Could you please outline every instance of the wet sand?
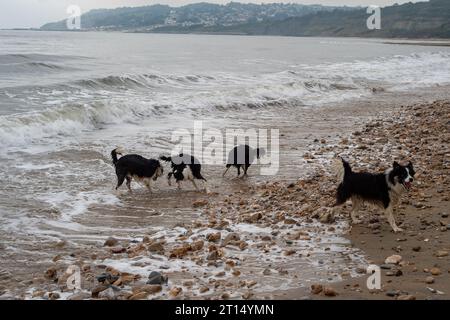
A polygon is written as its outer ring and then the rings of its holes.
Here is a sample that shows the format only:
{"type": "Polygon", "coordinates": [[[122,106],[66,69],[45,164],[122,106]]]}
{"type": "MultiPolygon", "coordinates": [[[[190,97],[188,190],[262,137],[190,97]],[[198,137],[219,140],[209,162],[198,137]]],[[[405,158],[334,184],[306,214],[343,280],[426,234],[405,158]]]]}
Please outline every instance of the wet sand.
{"type": "MultiPolygon", "coordinates": [[[[125,278],[127,274],[119,268],[117,262],[142,257],[141,262],[133,261],[136,267],[141,267],[147,263],[146,259],[160,243],[163,247],[162,268],[166,261],[190,262],[180,270],[158,269],[169,275],[170,287],[164,287],[155,298],[259,298],[281,298],[298,299],[310,296],[308,283],[300,278],[323,279],[320,283],[332,283],[341,298],[385,297],[384,293],[364,295],[362,283],[364,277],[342,282],[335,282],[358,274],[357,261],[339,261],[353,254],[365,256],[377,263],[391,252],[388,248],[402,246],[402,250],[409,252],[406,245],[414,244],[418,236],[413,217],[423,213],[415,207],[405,222],[417,233],[409,235],[407,241],[403,241],[401,235],[391,235],[387,225],[381,223],[380,234],[372,234],[364,225],[352,228],[348,244],[338,244],[335,253],[334,242],[320,244],[321,238],[331,240],[335,233],[345,235],[347,228],[345,216],[337,218],[338,224],[319,223],[313,218],[329,201],[333,191],[332,179],[324,166],[336,150],[339,143],[378,117],[395,121],[399,106],[407,101],[423,102],[445,94],[438,90],[434,96],[431,92],[400,95],[380,93],[377,100],[310,109],[287,109],[277,113],[250,113],[236,117],[237,125],[280,128],[280,171],[276,177],[257,176],[258,166],[251,166],[249,179],[231,180],[232,171],[227,179],[221,179],[222,167],[208,166],[204,168],[212,194],[198,194],[190,185],[183,191],[168,187],[165,180],[158,182],[154,194],[150,195],[139,187],[132,196],[125,192],[120,197],[124,204],[118,208],[113,206],[89,208],[90,214],[77,217],[74,222],[94,228],[90,234],[62,229],[60,236],[55,232],[55,240],[47,243],[26,243],[20,256],[5,260],[0,284],[4,297],[27,298],[49,298],[49,292],[59,292],[59,298],[66,298],[73,294],[64,287],[64,270],[71,264],[79,265],[83,272],[86,292],[71,298],[87,298],[92,296],[89,292],[97,287],[96,276],[105,271],[125,278]],[[111,234],[103,231],[100,235],[94,230],[97,225],[123,226],[123,232],[111,234]],[[172,231],[174,236],[147,234],[149,225],[172,231]],[[290,289],[266,290],[265,285],[273,283],[275,287],[282,277],[290,289]],[[265,265],[258,263],[257,252],[263,252],[276,258],[265,265]],[[243,236],[230,245],[224,244],[226,236],[241,231],[243,236]],[[104,240],[111,236],[119,241],[112,247],[103,247],[104,240]],[[202,249],[192,250],[192,243],[202,240],[202,249]],[[208,239],[208,234],[221,233],[221,240],[208,239]],[[358,281],[362,292],[351,290],[358,281]],[[36,260],[36,251],[40,251],[45,258],[36,260]],[[304,193],[310,184],[320,188],[308,190],[309,194],[304,193]],[[217,254],[217,259],[207,260],[211,254],[217,254]],[[255,251],[247,251],[246,246],[254,247],[255,251]],[[263,242],[268,242],[267,249],[261,247],[263,242]],[[194,285],[188,282],[201,282],[203,285],[194,285]],[[194,265],[202,266],[194,273],[194,265]],[[382,242],[375,245],[373,237],[382,242]],[[253,217],[259,211],[262,218],[253,217]],[[329,268],[329,263],[339,265],[329,268]],[[299,285],[302,289],[291,289],[299,285]],[[180,293],[177,288],[185,288],[180,293]],[[136,226],[142,226],[141,232],[136,226]]],[[[144,268],[141,274],[135,273],[136,283],[116,284],[122,292],[113,298],[154,297],[150,294],[141,294],[135,287],[144,283],[148,270],[144,268]]],[[[369,154],[367,149],[353,149],[350,144],[347,148],[367,157],[367,163],[375,167],[387,164],[376,152],[369,154]]],[[[431,252],[422,245],[423,254],[415,260],[418,270],[413,277],[424,271],[418,268],[429,264],[431,252]]],[[[401,277],[391,277],[393,287],[403,285],[407,276],[406,266],[401,277]]],[[[433,219],[438,219],[432,214],[449,207],[447,201],[427,212],[433,219]]],[[[435,289],[448,293],[448,283],[436,281],[435,289]]],[[[448,232],[438,233],[447,237],[436,241],[449,244],[448,232]]],[[[425,239],[431,239],[437,236],[430,227],[425,239]]],[[[405,255],[402,260],[409,262],[410,256],[405,255]]]]}

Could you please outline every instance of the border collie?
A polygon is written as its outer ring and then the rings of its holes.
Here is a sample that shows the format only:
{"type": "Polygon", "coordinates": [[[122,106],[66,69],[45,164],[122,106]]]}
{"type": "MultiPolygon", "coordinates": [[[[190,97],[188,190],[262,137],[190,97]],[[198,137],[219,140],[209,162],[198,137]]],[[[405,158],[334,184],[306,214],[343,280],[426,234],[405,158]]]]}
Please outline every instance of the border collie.
{"type": "Polygon", "coordinates": [[[177,156],[165,157],[167,156],[160,156],[160,160],[170,162],[172,171],[168,173],[168,183],[170,187],[172,175],[174,177],[178,186],[178,189],[181,189],[181,182],[186,180],[187,181],[191,181],[197,191],[200,191],[195,181],[196,180],[203,180],[205,185],[205,190],[208,194],[208,189],[206,185],[207,180],[201,175],[201,165],[199,161],[193,156],[186,154],[181,153],[177,156]]]}
{"type": "Polygon", "coordinates": [[[229,152],[225,171],[224,171],[222,176],[225,176],[231,166],[237,167],[237,177],[241,176],[240,175],[240,170],[242,166],[244,173],[242,177],[246,177],[248,169],[255,160],[261,158],[265,153],[265,149],[259,148],[254,149],[247,145],[238,145],[229,152]]]}
{"type": "Polygon", "coordinates": [[[361,207],[363,203],[373,204],[383,209],[387,219],[394,232],[404,231],[396,225],[394,214],[394,206],[399,202],[401,195],[409,190],[414,179],[415,172],[410,161],[405,167],[396,162],[393,163],[393,167],[387,170],[383,173],[353,172],[348,162],[341,158],[342,164],[337,163],[337,170],[339,182],[336,194],[336,202],[333,207],[341,206],[350,198],[352,202],[351,217],[352,223],[356,224],[361,222],[357,217],[357,212],[361,207]]]}
{"type": "Polygon", "coordinates": [[[129,191],[132,192],[131,187],[131,183],[132,179],[144,184],[150,192],[152,192],[151,185],[151,180],[156,181],[158,177],[163,176],[163,168],[158,160],[152,159],[148,159],[136,154],[128,154],[118,159],[116,155],[123,155],[124,151],[120,148],[115,148],[111,153],[112,160],[115,167],[117,178],[117,182],[116,191],[122,184],[126,178],[126,185],[129,191]]]}

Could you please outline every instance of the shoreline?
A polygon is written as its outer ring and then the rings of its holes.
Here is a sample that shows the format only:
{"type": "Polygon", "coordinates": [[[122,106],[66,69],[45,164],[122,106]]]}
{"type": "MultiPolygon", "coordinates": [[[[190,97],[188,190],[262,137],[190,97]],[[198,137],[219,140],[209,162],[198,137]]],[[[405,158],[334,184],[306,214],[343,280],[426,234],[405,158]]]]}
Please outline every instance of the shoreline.
{"type": "Polygon", "coordinates": [[[74,30],[48,30],[36,28],[14,28],[12,29],[0,29],[0,31],[26,31],[49,32],[70,32],[81,33],[86,32],[115,33],[144,34],[182,35],[210,35],[233,36],[264,37],[275,37],[298,38],[322,38],[327,39],[329,38],[346,39],[375,40],[381,43],[386,44],[410,45],[423,46],[441,46],[446,47],[450,46],[450,38],[394,38],[372,37],[342,36],[298,36],[251,34],[235,32],[237,33],[229,32],[222,33],[212,32],[161,32],[141,31],[119,30],[90,30],[86,29],[74,30]]]}

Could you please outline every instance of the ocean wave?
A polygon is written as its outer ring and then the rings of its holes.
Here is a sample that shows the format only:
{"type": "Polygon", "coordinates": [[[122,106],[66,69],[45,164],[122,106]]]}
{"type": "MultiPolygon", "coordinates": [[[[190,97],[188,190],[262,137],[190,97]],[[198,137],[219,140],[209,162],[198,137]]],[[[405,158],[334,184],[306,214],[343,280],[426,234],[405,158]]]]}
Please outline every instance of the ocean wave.
{"type": "Polygon", "coordinates": [[[100,78],[89,79],[76,81],[76,82],[67,84],[67,86],[74,86],[79,88],[92,89],[126,89],[149,88],[154,88],[158,86],[165,85],[179,86],[180,85],[193,85],[201,83],[205,83],[208,81],[215,80],[215,78],[211,76],[197,75],[185,75],[181,76],[173,75],[143,74],[128,74],[119,76],[113,75],[100,78]]]}
{"type": "Polygon", "coordinates": [[[73,66],[69,67],[66,62],[75,59],[81,59],[84,57],[74,56],[51,55],[37,54],[0,54],[0,73],[26,74],[40,72],[57,72],[79,70],[73,66]]]}
{"type": "MultiPolygon", "coordinates": [[[[118,99],[104,100],[82,104],[78,103],[66,103],[60,106],[46,108],[42,110],[11,115],[0,116],[0,138],[6,146],[15,146],[43,142],[46,138],[72,136],[87,130],[95,130],[109,125],[125,123],[139,123],[146,119],[158,116],[163,117],[175,112],[198,114],[212,112],[226,112],[232,110],[276,108],[303,105],[305,100],[318,100],[326,97],[325,91],[329,93],[328,99],[336,100],[348,97],[348,93],[340,92],[333,95],[332,91],[342,91],[342,89],[336,89],[336,84],[325,83],[307,84],[300,82],[294,85],[283,83],[272,85],[253,86],[225,91],[217,89],[213,91],[197,92],[184,91],[176,93],[155,94],[151,100],[147,97],[129,95],[118,99]]],[[[116,77],[111,81],[117,81],[116,77]]],[[[119,83],[125,83],[121,79],[119,83]]],[[[130,81],[128,77],[125,82],[130,81]]]]}
{"type": "Polygon", "coordinates": [[[32,53],[26,54],[12,53],[7,54],[0,54],[0,64],[4,64],[21,63],[33,61],[50,62],[67,60],[78,59],[88,59],[88,57],[79,56],[71,55],[56,55],[44,54],[32,53]]]}
{"type": "Polygon", "coordinates": [[[308,106],[337,102],[347,99],[365,97],[384,91],[404,90],[413,87],[446,84],[450,83],[450,54],[440,52],[415,54],[406,56],[381,57],[375,60],[315,65],[300,65],[285,71],[256,76],[225,73],[209,75],[168,75],[153,73],[117,75],[77,81],[63,85],[66,90],[48,89],[49,93],[45,96],[41,91],[37,91],[43,105],[49,105],[49,98],[56,102],[53,106],[40,110],[12,115],[0,116],[0,138],[5,145],[18,145],[43,141],[50,137],[75,135],[85,130],[94,130],[111,124],[138,123],[155,116],[168,116],[173,112],[195,115],[212,112],[226,112],[230,110],[308,106]],[[107,93],[99,98],[94,98],[102,89],[107,93]],[[73,87],[80,91],[80,95],[70,94],[73,87]],[[133,90],[119,95],[118,89],[133,90]]]}
{"type": "Polygon", "coordinates": [[[65,67],[65,66],[57,64],[46,62],[27,62],[25,63],[4,64],[0,64],[0,72],[5,73],[21,73],[19,74],[27,73],[40,72],[38,71],[47,72],[58,72],[65,71],[74,70],[74,68],[65,67]]]}

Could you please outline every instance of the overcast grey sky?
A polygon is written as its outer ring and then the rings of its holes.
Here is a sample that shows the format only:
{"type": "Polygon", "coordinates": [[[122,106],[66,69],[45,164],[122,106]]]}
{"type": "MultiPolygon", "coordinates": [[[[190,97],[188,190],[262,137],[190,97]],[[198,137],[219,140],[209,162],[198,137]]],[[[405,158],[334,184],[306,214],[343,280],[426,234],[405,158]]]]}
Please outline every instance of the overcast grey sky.
{"type": "MultiPolygon", "coordinates": [[[[178,6],[190,3],[200,2],[221,3],[228,3],[230,0],[127,0],[0,0],[0,28],[35,27],[39,27],[44,23],[63,19],[67,16],[66,11],[67,7],[72,4],[78,5],[85,12],[95,8],[112,8],[124,6],[137,6],[154,4],[158,3],[178,6]]],[[[409,2],[409,0],[286,0],[242,0],[244,1],[234,0],[238,2],[269,3],[277,2],[311,4],[338,5],[378,5],[383,6],[392,4],[409,2]]],[[[412,0],[412,2],[418,2],[418,0],[412,0]]]]}

